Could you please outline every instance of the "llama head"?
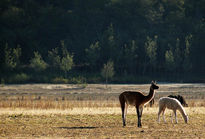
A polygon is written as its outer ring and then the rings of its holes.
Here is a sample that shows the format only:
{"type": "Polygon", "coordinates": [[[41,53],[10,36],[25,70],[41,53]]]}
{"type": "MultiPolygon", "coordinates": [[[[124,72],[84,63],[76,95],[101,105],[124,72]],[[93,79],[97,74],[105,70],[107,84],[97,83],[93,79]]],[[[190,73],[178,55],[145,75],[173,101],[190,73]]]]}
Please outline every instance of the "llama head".
{"type": "Polygon", "coordinates": [[[151,87],[154,91],[154,89],[158,89],[159,87],[158,85],[157,87],[156,81],[154,82],[153,80],[151,83],[151,87]]]}

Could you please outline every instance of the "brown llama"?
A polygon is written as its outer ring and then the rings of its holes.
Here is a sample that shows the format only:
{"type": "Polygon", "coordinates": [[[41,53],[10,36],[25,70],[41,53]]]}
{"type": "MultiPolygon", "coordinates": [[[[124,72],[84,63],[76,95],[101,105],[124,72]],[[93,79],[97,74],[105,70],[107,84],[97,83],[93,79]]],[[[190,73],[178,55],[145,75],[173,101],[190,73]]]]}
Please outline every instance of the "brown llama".
{"type": "Polygon", "coordinates": [[[119,99],[121,106],[122,114],[123,126],[126,126],[126,117],[128,105],[131,105],[136,107],[136,110],[138,118],[138,127],[139,127],[143,126],[141,124],[141,119],[143,110],[143,106],[147,104],[148,103],[152,100],[155,94],[155,92],[154,90],[159,88],[156,84],[156,83],[152,81],[151,83],[150,90],[148,95],[144,95],[144,94],[140,92],[130,91],[126,91],[120,94],[119,99]]]}

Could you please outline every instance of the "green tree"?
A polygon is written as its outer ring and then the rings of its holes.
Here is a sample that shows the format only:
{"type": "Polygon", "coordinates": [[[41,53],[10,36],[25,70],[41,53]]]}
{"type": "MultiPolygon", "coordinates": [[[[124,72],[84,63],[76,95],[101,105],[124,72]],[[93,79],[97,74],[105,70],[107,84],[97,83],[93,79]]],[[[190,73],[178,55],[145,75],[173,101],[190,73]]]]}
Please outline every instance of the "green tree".
{"type": "Polygon", "coordinates": [[[126,70],[127,69],[129,73],[134,73],[136,69],[138,63],[137,63],[138,61],[137,60],[138,56],[137,51],[138,47],[135,40],[133,40],[128,44],[130,45],[125,44],[124,47],[124,51],[123,55],[124,61],[123,60],[124,64],[120,66],[126,66],[126,70]]]}
{"type": "Polygon", "coordinates": [[[147,64],[145,61],[146,66],[145,64],[146,67],[148,63],[149,64],[154,71],[157,66],[156,63],[157,65],[157,41],[158,37],[156,34],[153,39],[148,36],[147,39],[146,43],[145,41],[145,47],[144,45],[146,54],[147,58],[148,56],[148,60],[147,64]]]}
{"type": "Polygon", "coordinates": [[[8,43],[6,43],[5,50],[4,49],[5,53],[5,64],[7,68],[12,69],[16,68],[20,63],[20,59],[19,59],[21,55],[21,49],[19,45],[18,44],[17,48],[13,48],[12,50],[12,48],[8,48],[8,43]]]}
{"type": "Polygon", "coordinates": [[[102,78],[103,77],[106,81],[106,87],[107,89],[108,79],[111,79],[114,75],[114,65],[113,61],[109,60],[106,64],[105,63],[101,71],[102,78]]]}
{"type": "Polygon", "coordinates": [[[107,60],[112,59],[113,61],[117,61],[119,58],[119,53],[115,53],[115,55],[113,55],[113,51],[114,52],[118,51],[116,41],[116,33],[115,35],[113,24],[111,23],[108,27],[103,34],[103,38],[102,36],[103,40],[101,41],[102,47],[102,52],[101,50],[102,54],[103,62],[105,61],[109,61],[107,60]]]}
{"type": "Polygon", "coordinates": [[[43,60],[41,56],[38,52],[34,52],[34,56],[30,61],[30,65],[35,71],[39,72],[45,70],[47,67],[47,63],[43,60]]]}
{"type": "Polygon", "coordinates": [[[61,61],[60,69],[63,71],[64,71],[65,75],[65,78],[67,78],[67,73],[70,69],[71,71],[71,69],[73,65],[73,55],[70,55],[68,52],[67,55],[62,58],[61,61]]]}
{"type": "Polygon", "coordinates": [[[177,72],[181,71],[183,59],[183,55],[180,47],[180,40],[178,37],[176,40],[176,47],[174,52],[174,56],[176,60],[175,59],[176,72],[177,72]]]}
{"type": "Polygon", "coordinates": [[[60,67],[61,59],[58,51],[58,47],[56,48],[55,48],[50,51],[48,51],[48,53],[49,65],[56,69],[58,69],[60,67]]]}
{"type": "Polygon", "coordinates": [[[172,72],[173,71],[175,67],[175,63],[174,56],[172,50],[168,50],[165,52],[165,56],[166,66],[167,71],[171,71],[172,72]]]}
{"type": "Polygon", "coordinates": [[[97,62],[100,57],[100,51],[101,49],[99,45],[99,41],[95,42],[97,43],[91,44],[89,48],[85,49],[87,61],[88,61],[90,68],[95,70],[96,68],[95,69],[96,65],[98,68],[98,63],[97,62]]]}
{"type": "Polygon", "coordinates": [[[183,65],[184,71],[188,72],[186,71],[188,71],[192,68],[192,64],[190,58],[190,52],[192,39],[192,35],[190,34],[191,35],[187,35],[185,38],[185,42],[184,57],[183,65]]]}

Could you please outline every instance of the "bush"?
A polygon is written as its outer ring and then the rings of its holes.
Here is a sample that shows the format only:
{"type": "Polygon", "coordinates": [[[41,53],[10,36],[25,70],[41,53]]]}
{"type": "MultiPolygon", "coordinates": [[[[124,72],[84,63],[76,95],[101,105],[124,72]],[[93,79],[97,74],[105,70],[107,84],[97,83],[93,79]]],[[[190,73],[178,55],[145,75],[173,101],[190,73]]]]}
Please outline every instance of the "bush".
{"type": "Polygon", "coordinates": [[[13,76],[12,75],[12,79],[11,77],[8,82],[11,83],[24,83],[28,82],[28,81],[30,78],[27,74],[23,73],[19,73],[21,74],[17,74],[13,76]]]}
{"type": "Polygon", "coordinates": [[[70,83],[75,84],[79,85],[78,86],[78,87],[83,88],[85,88],[87,86],[86,79],[87,78],[81,77],[74,77],[70,79],[70,83]]]}
{"type": "Polygon", "coordinates": [[[62,77],[57,77],[53,79],[50,81],[53,83],[68,83],[68,79],[66,79],[62,77]]]}
{"type": "Polygon", "coordinates": [[[35,70],[39,72],[40,71],[42,71],[46,69],[48,65],[47,65],[46,61],[45,63],[41,56],[38,52],[34,52],[34,59],[33,57],[30,61],[30,66],[35,70]]]}
{"type": "Polygon", "coordinates": [[[5,85],[5,81],[2,77],[1,82],[1,86],[4,86],[5,85]]]}
{"type": "Polygon", "coordinates": [[[74,77],[70,79],[70,83],[77,84],[82,84],[86,83],[86,78],[82,77],[74,77]]]}
{"type": "Polygon", "coordinates": [[[86,79],[87,78],[81,77],[75,77],[68,79],[61,77],[57,77],[51,80],[53,81],[50,82],[55,83],[63,83],[67,84],[68,83],[72,84],[76,84],[80,86],[81,87],[85,88],[87,86],[86,79]]]}

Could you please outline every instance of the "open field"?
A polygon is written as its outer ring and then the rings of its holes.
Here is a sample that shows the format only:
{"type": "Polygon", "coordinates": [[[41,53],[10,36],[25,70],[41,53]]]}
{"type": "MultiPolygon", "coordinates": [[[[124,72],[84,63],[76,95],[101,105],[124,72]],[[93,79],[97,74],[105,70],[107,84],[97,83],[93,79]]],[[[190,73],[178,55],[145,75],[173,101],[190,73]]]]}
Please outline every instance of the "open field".
{"type": "Polygon", "coordinates": [[[129,114],[127,118],[127,127],[123,128],[121,121],[121,116],[113,114],[101,114],[89,115],[85,114],[81,115],[75,115],[53,114],[31,115],[26,115],[22,114],[16,115],[4,114],[0,116],[0,137],[17,138],[36,138],[34,137],[43,138],[47,137],[60,138],[74,137],[77,138],[117,138],[121,137],[148,138],[205,138],[205,114],[193,114],[189,115],[190,120],[188,124],[185,124],[181,116],[178,115],[179,124],[172,124],[170,120],[170,116],[166,114],[167,123],[163,123],[158,124],[156,121],[156,115],[152,114],[144,114],[142,120],[143,128],[137,128],[137,115],[129,114]]]}
{"type": "Polygon", "coordinates": [[[26,85],[5,85],[0,87],[0,138],[8,137],[9,138],[48,138],[46,137],[61,138],[73,137],[80,138],[117,138],[121,137],[146,138],[205,138],[205,88],[205,84],[159,84],[160,89],[157,92],[155,97],[156,101],[155,106],[151,108],[148,106],[144,108],[142,119],[142,128],[137,128],[137,118],[135,109],[131,106],[128,110],[127,127],[123,128],[122,126],[121,113],[119,106],[118,97],[120,93],[126,90],[139,90],[148,94],[150,84],[134,85],[109,85],[107,89],[102,85],[90,84],[86,86],[76,85],[68,85],[32,84],[28,84],[26,85]],[[171,110],[165,110],[167,123],[162,122],[159,124],[156,122],[157,118],[158,106],[157,101],[160,97],[169,95],[171,94],[179,94],[185,97],[189,105],[186,111],[189,116],[189,123],[185,124],[179,112],[177,113],[179,122],[178,124],[171,123],[171,110]]]}

